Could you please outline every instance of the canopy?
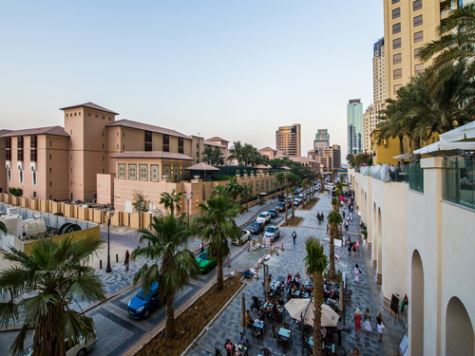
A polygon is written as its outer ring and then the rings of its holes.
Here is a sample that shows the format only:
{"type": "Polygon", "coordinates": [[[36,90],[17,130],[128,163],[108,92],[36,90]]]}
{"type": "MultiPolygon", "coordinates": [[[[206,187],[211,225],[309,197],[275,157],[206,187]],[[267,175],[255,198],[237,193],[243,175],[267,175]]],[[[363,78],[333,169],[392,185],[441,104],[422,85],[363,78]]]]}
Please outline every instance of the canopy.
{"type": "Polygon", "coordinates": [[[284,165],[284,166],[281,167],[282,169],[287,170],[291,170],[291,168],[288,168],[290,167],[284,165]]]}
{"type": "MultiPolygon", "coordinates": [[[[294,298],[285,304],[285,308],[289,314],[292,319],[298,320],[302,320],[302,317],[304,317],[304,323],[310,326],[313,326],[314,316],[314,307],[313,300],[307,298],[299,299],[294,298]]],[[[320,305],[322,309],[321,326],[324,327],[336,327],[339,317],[339,315],[329,306],[325,304],[320,305]]]]}
{"type": "Polygon", "coordinates": [[[469,123],[452,130],[440,135],[441,141],[454,142],[452,141],[474,140],[475,140],[475,121],[473,121],[469,123]]]}
{"type": "Polygon", "coordinates": [[[403,153],[405,154],[396,155],[398,156],[393,156],[394,159],[399,160],[411,160],[416,156],[412,153],[403,153]]]}
{"type": "Polygon", "coordinates": [[[441,151],[466,150],[475,150],[475,141],[468,141],[452,142],[442,141],[442,140],[423,147],[413,152],[416,154],[426,154],[433,153],[441,151]]]}
{"type": "Polygon", "coordinates": [[[260,164],[254,167],[255,168],[261,170],[268,169],[270,168],[266,165],[260,164]]]}
{"type": "Polygon", "coordinates": [[[186,169],[186,170],[205,171],[219,171],[219,169],[215,167],[210,165],[203,162],[201,162],[196,164],[195,164],[184,169],[186,169]]]}

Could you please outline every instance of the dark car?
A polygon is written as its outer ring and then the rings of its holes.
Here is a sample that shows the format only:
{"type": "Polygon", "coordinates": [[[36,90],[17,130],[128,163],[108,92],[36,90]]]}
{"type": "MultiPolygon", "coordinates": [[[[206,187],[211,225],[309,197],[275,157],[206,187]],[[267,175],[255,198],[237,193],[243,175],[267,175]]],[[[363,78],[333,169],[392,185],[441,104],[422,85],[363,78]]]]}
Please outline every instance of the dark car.
{"type": "Polygon", "coordinates": [[[278,217],[278,213],[276,209],[269,209],[268,212],[271,216],[271,218],[275,218],[278,217]]]}
{"type": "Polygon", "coordinates": [[[135,319],[146,319],[149,315],[149,314],[160,306],[159,293],[159,286],[157,282],[153,282],[148,292],[146,292],[141,288],[134,297],[129,301],[128,306],[128,312],[131,317],[135,319]]]}
{"type": "Polygon", "coordinates": [[[279,212],[284,212],[286,209],[285,203],[283,202],[281,203],[280,203],[276,206],[276,210],[279,212]]]}
{"type": "Polygon", "coordinates": [[[265,223],[253,222],[248,228],[248,229],[251,233],[252,234],[258,234],[262,232],[264,228],[265,223]]]}

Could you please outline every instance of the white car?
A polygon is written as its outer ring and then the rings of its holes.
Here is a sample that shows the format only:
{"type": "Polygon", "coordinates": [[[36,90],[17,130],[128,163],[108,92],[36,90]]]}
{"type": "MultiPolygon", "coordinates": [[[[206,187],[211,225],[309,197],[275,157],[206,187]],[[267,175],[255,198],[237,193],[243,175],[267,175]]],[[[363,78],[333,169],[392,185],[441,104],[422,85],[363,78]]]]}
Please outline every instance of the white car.
{"type": "MultiPolygon", "coordinates": [[[[79,343],[75,345],[68,339],[65,340],[66,356],[83,356],[87,354],[92,348],[96,342],[97,339],[95,331],[88,339],[81,337],[79,343]]],[[[24,355],[29,356],[33,355],[33,350],[31,346],[24,355]]]]}
{"type": "Polygon", "coordinates": [[[269,225],[265,230],[264,237],[270,239],[272,243],[280,237],[280,231],[278,227],[273,225],[269,225]]]}
{"type": "Polygon", "coordinates": [[[238,246],[240,246],[249,241],[251,234],[249,230],[243,230],[242,229],[240,237],[232,241],[232,244],[238,246]]]}
{"type": "Polygon", "coordinates": [[[256,219],[257,222],[267,224],[271,219],[271,214],[266,211],[265,212],[261,212],[256,219]]]}

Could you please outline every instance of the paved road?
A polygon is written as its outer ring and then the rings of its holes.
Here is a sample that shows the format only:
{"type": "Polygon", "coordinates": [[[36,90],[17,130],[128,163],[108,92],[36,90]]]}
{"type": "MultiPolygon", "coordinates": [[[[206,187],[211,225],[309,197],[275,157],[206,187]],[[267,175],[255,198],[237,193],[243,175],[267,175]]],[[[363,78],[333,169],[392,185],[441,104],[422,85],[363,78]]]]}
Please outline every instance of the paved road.
{"type": "MultiPolygon", "coordinates": [[[[147,320],[137,321],[129,317],[127,311],[127,304],[139,288],[131,288],[133,275],[140,267],[144,261],[140,260],[132,263],[128,272],[121,263],[113,264],[113,273],[105,273],[104,269],[97,272],[103,283],[108,295],[119,294],[106,302],[89,310],[86,314],[94,319],[98,340],[91,354],[96,355],[120,355],[140,339],[143,334],[151,330],[164,320],[165,312],[163,307],[154,312],[147,320]]],[[[216,269],[195,279],[178,294],[175,301],[175,307],[178,308],[201,291],[212,279],[216,278],[216,269]]],[[[138,243],[138,236],[136,232],[124,230],[117,232],[113,232],[110,239],[117,243],[122,243],[132,250],[138,243]]],[[[274,200],[265,205],[252,208],[249,212],[242,214],[236,218],[236,223],[245,227],[249,226],[249,222],[258,213],[275,206],[278,202],[274,200]]],[[[8,355],[10,346],[18,332],[0,332],[0,355],[8,355]]],[[[231,265],[234,266],[234,262],[240,259],[247,246],[231,246],[231,265]]],[[[282,222],[282,216],[271,220],[272,225],[282,222]]],[[[74,307],[79,310],[87,309],[87,304],[74,307]]],[[[102,238],[107,240],[107,231],[102,231],[102,238]]],[[[199,241],[193,243],[194,248],[199,248],[199,241]]],[[[231,273],[231,269],[227,268],[226,273],[231,273]]],[[[25,344],[31,344],[30,340],[25,344]]]]}

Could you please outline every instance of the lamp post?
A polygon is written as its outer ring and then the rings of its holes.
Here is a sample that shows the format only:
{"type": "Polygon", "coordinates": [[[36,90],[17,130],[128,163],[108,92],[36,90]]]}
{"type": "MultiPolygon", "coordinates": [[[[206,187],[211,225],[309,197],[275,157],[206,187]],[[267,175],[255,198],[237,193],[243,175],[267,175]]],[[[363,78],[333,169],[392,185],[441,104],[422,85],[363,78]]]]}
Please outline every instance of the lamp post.
{"type": "Polygon", "coordinates": [[[107,238],[107,261],[106,272],[108,273],[112,272],[111,264],[110,259],[110,234],[111,216],[112,216],[114,212],[114,208],[112,206],[108,211],[108,219],[107,238]]]}
{"type": "Polygon", "coordinates": [[[189,228],[190,226],[190,213],[191,207],[190,207],[192,202],[193,192],[190,192],[189,195],[187,194],[184,195],[184,197],[187,203],[187,224],[189,228]]]}

